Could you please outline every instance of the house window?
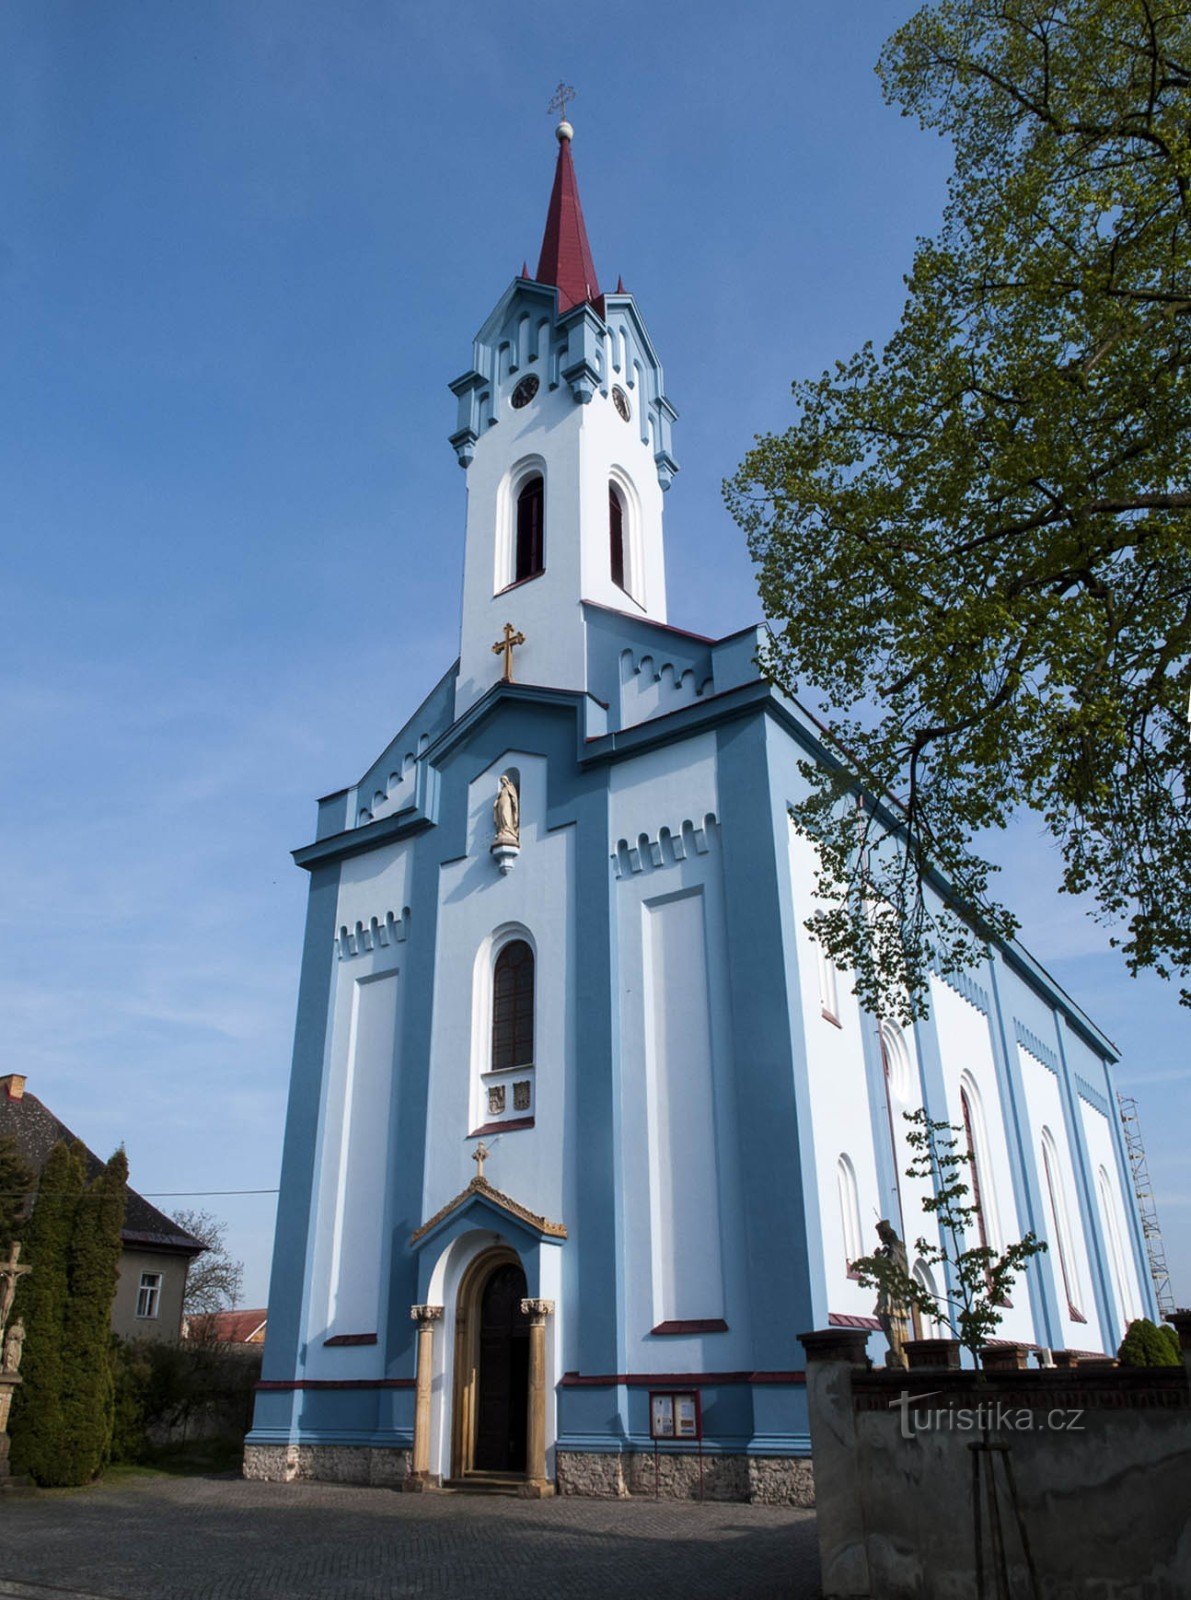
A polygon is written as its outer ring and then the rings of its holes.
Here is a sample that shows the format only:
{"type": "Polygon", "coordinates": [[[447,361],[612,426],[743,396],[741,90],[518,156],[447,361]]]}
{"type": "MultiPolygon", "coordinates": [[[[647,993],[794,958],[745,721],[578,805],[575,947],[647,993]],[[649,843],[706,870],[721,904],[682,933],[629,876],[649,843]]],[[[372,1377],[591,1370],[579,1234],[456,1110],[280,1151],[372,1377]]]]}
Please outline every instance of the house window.
{"type": "Polygon", "coordinates": [[[841,1213],[846,1271],[850,1274],[854,1263],[863,1255],[862,1234],[857,1183],[854,1167],[847,1154],[841,1154],[837,1163],[837,1181],[841,1213]]]}
{"type": "Polygon", "coordinates": [[[514,581],[519,582],[536,576],[544,571],[544,479],[536,474],[525,482],[518,495],[516,509],[516,532],[514,581]]]}
{"type": "Polygon", "coordinates": [[[611,575],[614,583],[622,589],[626,589],[625,575],[624,522],[624,507],[619,493],[615,485],[609,484],[609,526],[611,575]]]}
{"type": "Polygon", "coordinates": [[[162,1274],[158,1272],[141,1272],[138,1291],[136,1315],[139,1319],[156,1319],[159,1315],[159,1305],[162,1274]]]}
{"type": "Polygon", "coordinates": [[[534,957],[532,949],[526,941],[518,939],[506,944],[498,954],[493,977],[493,997],[491,1071],[532,1065],[534,1057],[534,957]]]}
{"type": "Polygon", "coordinates": [[[1053,1238],[1059,1258],[1060,1268],[1069,1313],[1074,1321],[1087,1322],[1079,1307],[1080,1287],[1076,1271],[1065,1194],[1061,1179],[1057,1149],[1052,1132],[1048,1127],[1043,1127],[1041,1139],[1043,1166],[1052,1223],[1053,1238]]]}

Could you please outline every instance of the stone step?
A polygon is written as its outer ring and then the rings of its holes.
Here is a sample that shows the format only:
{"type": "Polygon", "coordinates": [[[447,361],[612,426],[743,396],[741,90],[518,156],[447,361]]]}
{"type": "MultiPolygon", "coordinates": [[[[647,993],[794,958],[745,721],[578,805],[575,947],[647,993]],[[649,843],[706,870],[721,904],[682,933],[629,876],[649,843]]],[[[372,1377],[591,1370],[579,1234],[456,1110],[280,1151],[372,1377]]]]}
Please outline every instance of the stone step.
{"type": "Polygon", "coordinates": [[[456,1492],[495,1495],[518,1496],[525,1480],[523,1474],[491,1472],[471,1472],[460,1478],[444,1479],[442,1489],[456,1492]]]}

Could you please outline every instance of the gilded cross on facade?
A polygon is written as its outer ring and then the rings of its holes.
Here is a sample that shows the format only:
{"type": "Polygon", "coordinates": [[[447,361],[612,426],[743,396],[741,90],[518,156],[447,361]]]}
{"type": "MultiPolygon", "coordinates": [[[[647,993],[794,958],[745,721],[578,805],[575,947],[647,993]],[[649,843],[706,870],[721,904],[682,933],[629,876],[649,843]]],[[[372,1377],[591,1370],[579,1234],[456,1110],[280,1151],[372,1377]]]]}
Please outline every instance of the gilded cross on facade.
{"type": "Polygon", "coordinates": [[[0,1262],[0,1335],[4,1331],[15,1296],[18,1282],[20,1277],[32,1271],[32,1267],[20,1265],[19,1260],[21,1247],[20,1243],[14,1243],[11,1248],[9,1258],[6,1262],[0,1262]]]}
{"type": "Polygon", "coordinates": [[[484,1164],[490,1153],[484,1143],[480,1140],[473,1153],[471,1159],[476,1163],[477,1173],[477,1178],[482,1179],[484,1175],[484,1164]]]}
{"type": "Polygon", "coordinates": [[[547,108],[548,114],[558,113],[562,120],[566,121],[567,107],[568,103],[576,97],[576,89],[562,81],[560,81],[547,108]]]}
{"type": "Polygon", "coordinates": [[[525,637],[520,631],[515,631],[511,623],[505,622],[503,633],[503,638],[491,647],[494,654],[503,654],[503,682],[513,682],[512,669],[512,652],[515,647],[522,645],[526,642],[525,637]]]}

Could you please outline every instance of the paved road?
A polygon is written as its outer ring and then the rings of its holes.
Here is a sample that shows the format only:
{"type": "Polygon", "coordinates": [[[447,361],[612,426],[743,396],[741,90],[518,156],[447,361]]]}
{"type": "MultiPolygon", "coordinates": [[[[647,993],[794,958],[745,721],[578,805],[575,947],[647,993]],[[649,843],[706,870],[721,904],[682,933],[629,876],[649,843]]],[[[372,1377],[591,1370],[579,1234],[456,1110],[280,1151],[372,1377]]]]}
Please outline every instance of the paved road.
{"type": "Polygon", "coordinates": [[[737,1504],[598,1500],[570,1497],[540,1502],[457,1495],[406,1496],[391,1491],[318,1484],[252,1484],[233,1477],[179,1478],[155,1476],[0,1501],[0,1596],[7,1600],[394,1600],[408,1596],[444,1597],[448,1600],[629,1600],[813,1600],[819,1593],[814,1512],[737,1504]]]}

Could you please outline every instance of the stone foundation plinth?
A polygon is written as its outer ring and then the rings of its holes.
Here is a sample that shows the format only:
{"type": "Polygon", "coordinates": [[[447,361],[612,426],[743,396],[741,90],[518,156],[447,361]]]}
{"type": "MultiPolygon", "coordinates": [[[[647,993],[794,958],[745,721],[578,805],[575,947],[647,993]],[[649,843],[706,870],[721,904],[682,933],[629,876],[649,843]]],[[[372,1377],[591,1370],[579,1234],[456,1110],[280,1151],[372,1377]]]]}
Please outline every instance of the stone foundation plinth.
{"type": "MultiPolygon", "coordinates": [[[[659,1451],[656,1470],[653,1452],[602,1453],[559,1450],[557,1454],[557,1481],[558,1493],[616,1498],[657,1496],[669,1499],[698,1499],[700,1472],[697,1453],[659,1451]]],[[[702,1463],[703,1495],[704,1499],[813,1507],[815,1502],[812,1462],[807,1458],[706,1454],[702,1463]]]]}
{"type": "MultiPolygon", "coordinates": [[[[415,1483],[410,1477],[411,1452],[407,1449],[318,1444],[276,1445],[246,1444],[242,1472],[246,1479],[277,1482],[318,1481],[397,1488],[437,1487],[437,1482],[415,1483]]],[[[703,1458],[703,1498],[710,1500],[792,1505],[809,1508],[815,1505],[813,1466],[808,1458],[707,1454],[703,1458]]],[[[615,1453],[558,1450],[556,1493],[606,1498],[651,1497],[655,1494],[654,1455],[648,1451],[615,1453]]],[[[693,1500],[699,1497],[699,1459],[696,1453],[664,1451],[658,1455],[656,1486],[660,1498],[693,1500]]]]}
{"type": "Polygon", "coordinates": [[[278,1445],[248,1444],[245,1448],[242,1472],[246,1479],[277,1482],[326,1481],[357,1485],[399,1487],[409,1472],[410,1453],[409,1449],[317,1444],[278,1445]]]}

